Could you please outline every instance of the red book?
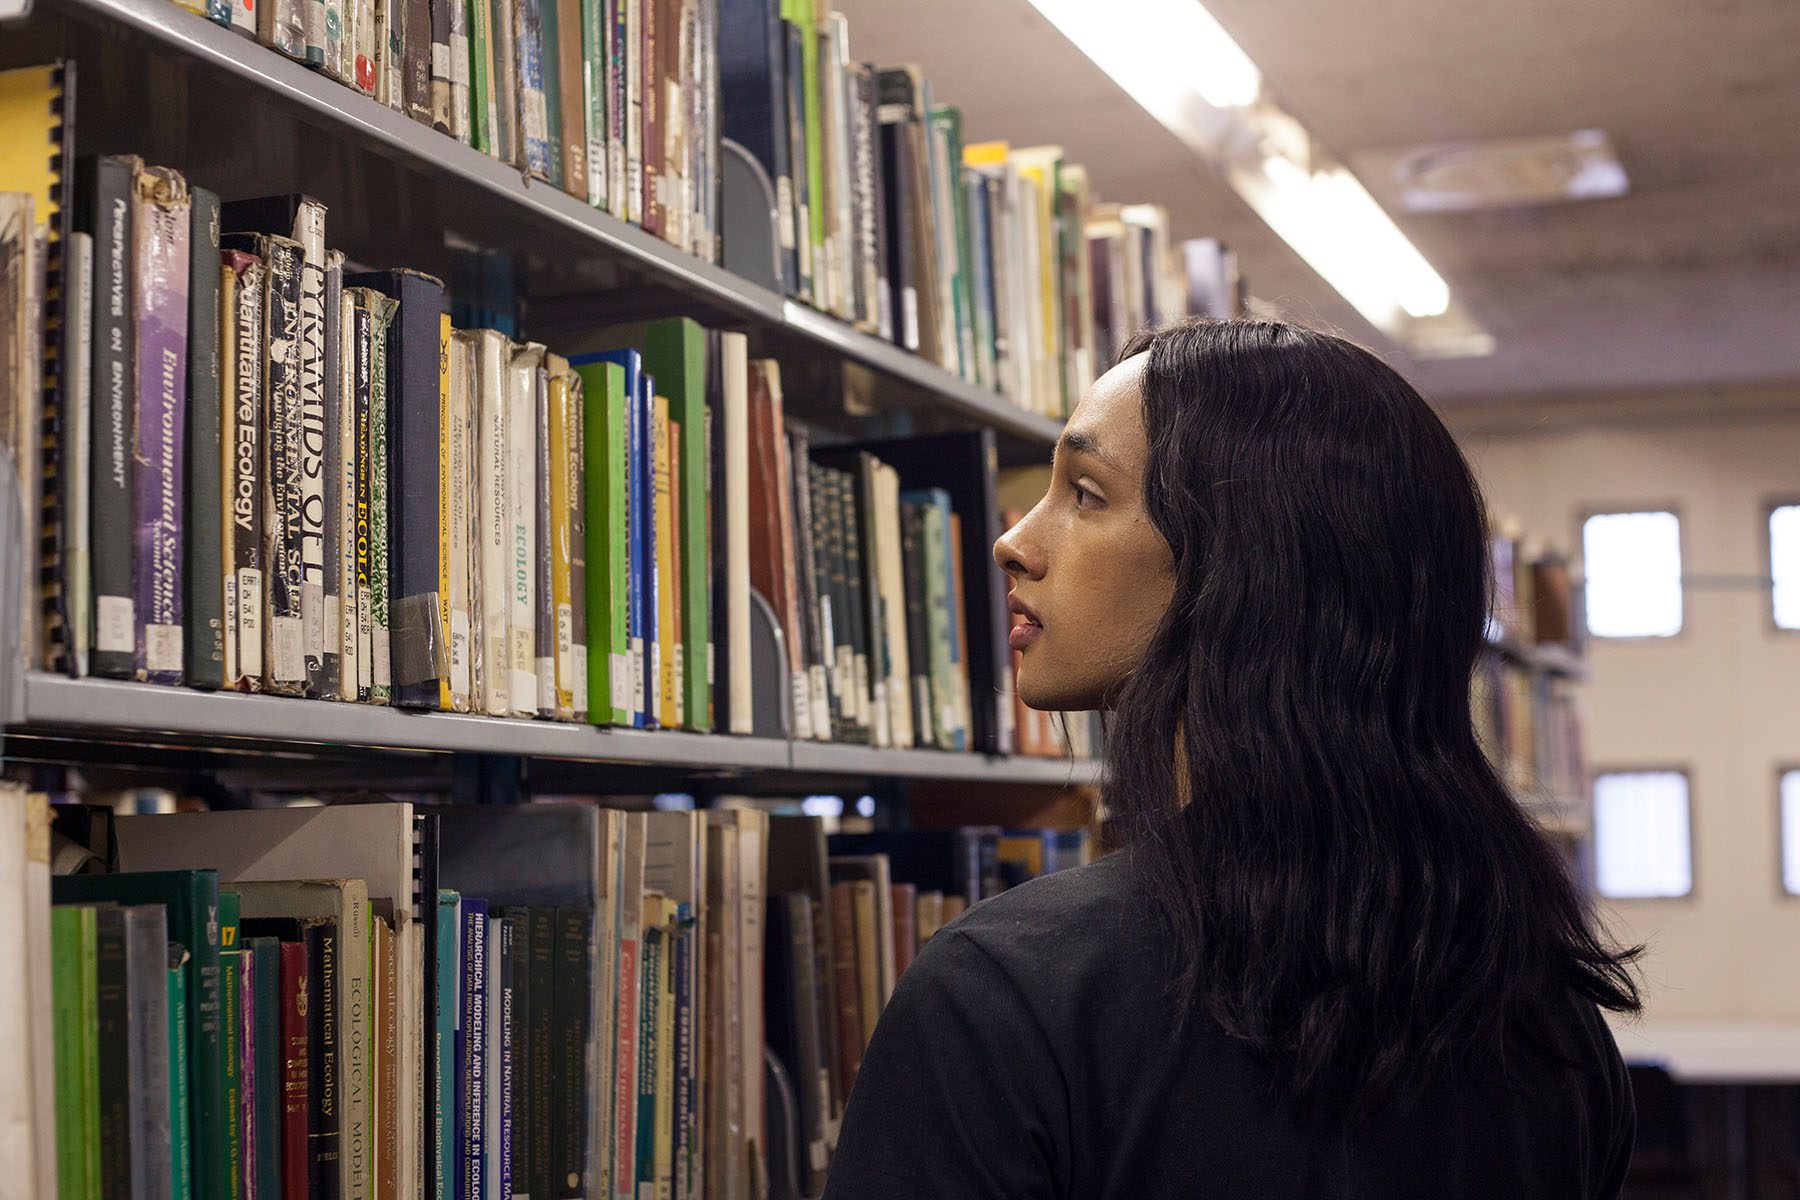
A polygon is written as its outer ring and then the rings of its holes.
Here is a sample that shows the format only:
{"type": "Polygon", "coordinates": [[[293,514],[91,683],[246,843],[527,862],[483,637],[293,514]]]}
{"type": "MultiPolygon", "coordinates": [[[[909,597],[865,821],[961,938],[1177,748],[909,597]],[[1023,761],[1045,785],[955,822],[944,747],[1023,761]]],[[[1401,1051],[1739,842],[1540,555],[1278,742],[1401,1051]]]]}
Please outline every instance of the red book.
{"type": "Polygon", "coordinates": [[[859,1068],[864,1046],[858,975],[854,906],[851,884],[847,882],[831,884],[833,968],[837,1006],[840,1058],[843,1068],[842,1094],[847,1097],[859,1068]]]}
{"type": "Polygon", "coordinates": [[[280,1001],[282,1129],[281,1140],[283,1200],[307,1200],[309,1194],[308,1167],[310,1159],[308,1139],[310,1106],[309,1053],[307,1012],[309,987],[306,945],[298,942],[283,942],[280,946],[280,1001]]]}
{"type": "Polygon", "coordinates": [[[891,898],[894,952],[894,966],[896,979],[903,973],[915,956],[917,946],[916,925],[917,886],[909,883],[896,883],[891,885],[891,898]]]}

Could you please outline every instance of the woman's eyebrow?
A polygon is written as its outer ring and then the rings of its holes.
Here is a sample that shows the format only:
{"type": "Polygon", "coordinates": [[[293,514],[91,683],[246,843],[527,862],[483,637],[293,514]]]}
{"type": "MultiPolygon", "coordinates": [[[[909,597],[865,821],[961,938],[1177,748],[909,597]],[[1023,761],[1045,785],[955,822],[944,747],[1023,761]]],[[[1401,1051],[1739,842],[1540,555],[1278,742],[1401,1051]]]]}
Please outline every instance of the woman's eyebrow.
{"type": "Polygon", "coordinates": [[[1061,436],[1060,444],[1063,451],[1081,453],[1089,456],[1115,471],[1121,471],[1122,467],[1114,458],[1103,450],[1093,436],[1081,430],[1066,429],[1061,436]]]}

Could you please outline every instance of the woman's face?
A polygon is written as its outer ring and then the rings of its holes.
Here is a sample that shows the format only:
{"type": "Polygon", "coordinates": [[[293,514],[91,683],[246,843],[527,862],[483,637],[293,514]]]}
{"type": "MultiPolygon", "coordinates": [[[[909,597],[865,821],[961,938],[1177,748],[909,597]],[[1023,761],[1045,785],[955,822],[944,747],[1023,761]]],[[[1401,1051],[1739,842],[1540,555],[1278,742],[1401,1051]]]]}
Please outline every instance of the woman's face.
{"type": "Polygon", "coordinates": [[[1070,418],[1055,451],[1050,488],[1043,499],[994,545],[995,558],[1010,577],[1011,645],[1022,654],[1017,687],[1023,702],[1038,710],[1076,711],[1100,708],[1140,660],[1172,597],[1173,581],[1171,550],[1148,516],[1143,499],[1147,446],[1139,387],[1148,356],[1140,354],[1117,365],[1093,385],[1070,418]]]}

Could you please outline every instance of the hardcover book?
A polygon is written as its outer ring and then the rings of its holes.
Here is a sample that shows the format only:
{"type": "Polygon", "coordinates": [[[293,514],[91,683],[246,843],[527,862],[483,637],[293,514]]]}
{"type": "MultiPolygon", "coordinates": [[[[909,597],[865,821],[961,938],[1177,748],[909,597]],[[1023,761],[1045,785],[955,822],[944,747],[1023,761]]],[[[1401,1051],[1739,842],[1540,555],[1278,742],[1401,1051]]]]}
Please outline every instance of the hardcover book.
{"type": "Polygon", "coordinates": [[[190,189],[191,203],[187,369],[188,395],[183,508],[185,516],[184,660],[188,685],[213,691],[224,686],[224,622],[221,555],[223,512],[220,502],[224,461],[221,457],[221,364],[220,351],[219,202],[217,194],[198,187],[190,189]]]}

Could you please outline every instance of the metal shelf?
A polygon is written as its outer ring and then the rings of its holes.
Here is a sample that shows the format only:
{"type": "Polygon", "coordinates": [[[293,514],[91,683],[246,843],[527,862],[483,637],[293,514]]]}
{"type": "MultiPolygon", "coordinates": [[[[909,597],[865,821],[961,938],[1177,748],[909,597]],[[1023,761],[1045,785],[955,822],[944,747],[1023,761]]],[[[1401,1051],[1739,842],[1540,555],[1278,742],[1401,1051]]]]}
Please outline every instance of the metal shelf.
{"type": "MultiPolygon", "coordinates": [[[[988,426],[1000,434],[1003,459],[1041,458],[1060,434],[1060,423],[1018,407],[905,350],[711,264],[271,50],[165,0],[44,0],[31,20],[46,37],[56,17],[68,18],[54,40],[76,60],[80,151],[138,153],[179,166],[227,195],[303,190],[327,202],[330,240],[369,266],[393,262],[448,275],[453,244],[508,254],[519,274],[533,337],[668,311],[750,330],[763,346],[795,360],[796,377],[826,361],[874,375],[872,387],[838,375],[822,392],[824,407],[860,391],[874,411],[838,417],[872,427],[855,433],[887,434],[912,422],[922,428],[988,426]],[[157,70],[142,70],[147,41],[157,70]]],[[[20,37],[18,54],[42,57],[41,38],[20,37]]]]}
{"type": "Polygon", "coordinates": [[[12,733],[71,736],[98,746],[117,744],[243,751],[264,748],[290,753],[311,748],[320,754],[480,754],[668,769],[672,773],[754,774],[806,778],[905,779],[1071,786],[1098,781],[1098,763],[866,747],[694,733],[611,729],[579,724],[429,712],[262,695],[208,692],[111,680],[80,679],[32,671],[24,678],[23,711],[12,733]]]}

